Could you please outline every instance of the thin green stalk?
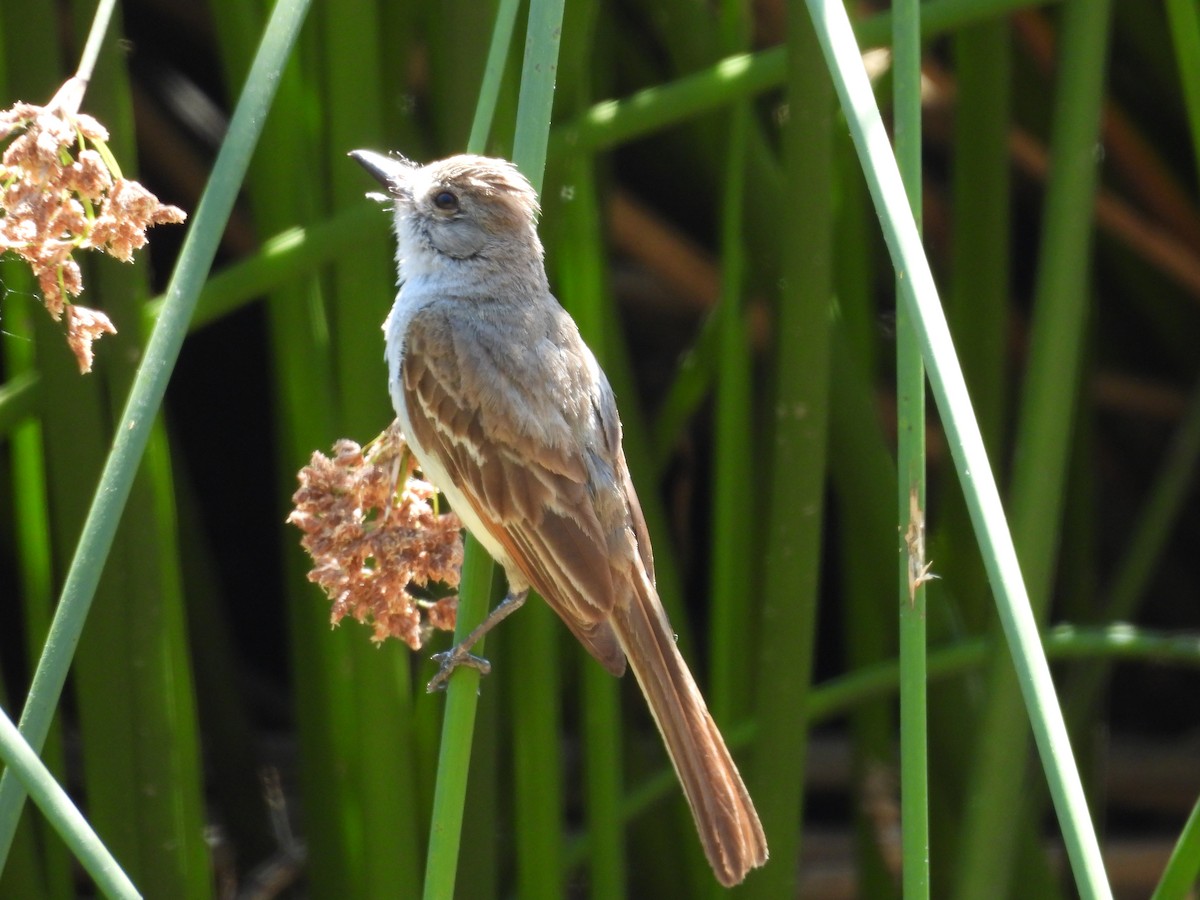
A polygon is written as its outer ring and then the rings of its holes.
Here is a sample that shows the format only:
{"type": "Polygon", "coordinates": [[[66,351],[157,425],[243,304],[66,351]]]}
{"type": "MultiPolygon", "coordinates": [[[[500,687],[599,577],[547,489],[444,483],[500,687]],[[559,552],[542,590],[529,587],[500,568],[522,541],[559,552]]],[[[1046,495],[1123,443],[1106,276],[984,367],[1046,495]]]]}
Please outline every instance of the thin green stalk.
{"type": "Polygon", "coordinates": [[[75,76],[85,83],[91,79],[102,46],[108,30],[108,26],[116,6],[116,0],[99,0],[80,59],[75,76]]]}
{"type": "MultiPolygon", "coordinates": [[[[454,897],[463,819],[479,692],[479,672],[468,667],[459,667],[447,684],[425,873],[424,900],[449,900],[454,897]]],[[[487,551],[467,533],[454,641],[461,641],[486,617],[497,570],[487,551]]],[[[486,108],[482,97],[476,109],[469,152],[483,153],[490,131],[480,123],[493,120],[494,111],[486,108]]],[[[503,72],[510,44],[493,40],[485,69],[486,73],[503,72]]],[[[495,90],[486,93],[493,103],[500,94],[495,90]]],[[[474,652],[482,654],[485,642],[475,644],[474,652]]]]}
{"type": "Polygon", "coordinates": [[[520,0],[500,0],[476,110],[467,146],[471,152],[485,153],[499,96],[518,13],[521,5],[520,0]]]}
{"type": "Polygon", "coordinates": [[[710,639],[712,712],[717,721],[730,721],[749,707],[751,675],[744,661],[752,657],[750,642],[753,633],[746,608],[747,572],[745,563],[752,553],[754,492],[746,490],[753,464],[751,416],[750,350],[742,300],[745,290],[746,249],[743,242],[746,147],[749,129],[749,107],[744,102],[735,106],[730,126],[721,214],[721,294],[717,309],[718,346],[714,436],[712,568],[710,639]]]}
{"type": "Polygon", "coordinates": [[[139,892],[62,788],[37,756],[37,752],[27,743],[5,712],[0,709],[0,756],[5,764],[5,775],[15,777],[46,816],[105,896],[121,898],[141,898],[139,892]]]}
{"type": "MultiPolygon", "coordinates": [[[[1091,208],[1098,174],[1095,147],[1099,134],[1110,8],[1110,2],[1069,3],[1063,16],[1062,53],[1051,143],[1052,164],[1045,205],[1028,367],[1017,428],[1012,487],[1012,529],[1019,546],[1033,617],[1040,623],[1048,612],[1057,557],[1089,302],[1088,270],[1092,229],[1089,219],[1079,219],[1078,210],[1091,208]]],[[[958,853],[957,893],[966,899],[1006,896],[1017,837],[1029,794],[1020,787],[1026,777],[1028,741],[1024,728],[1013,727],[1022,701],[1009,663],[999,655],[989,675],[987,700],[975,740],[972,777],[967,793],[963,840],[958,853]]]]}
{"type": "MultiPolygon", "coordinates": [[[[593,841],[588,861],[588,883],[593,897],[620,897],[626,892],[625,841],[619,809],[623,789],[622,736],[619,682],[585,653],[575,653],[583,672],[581,690],[586,815],[593,841]]],[[[559,297],[579,326],[581,334],[604,368],[609,362],[604,318],[610,307],[594,157],[580,153],[567,160],[564,183],[570,186],[569,198],[560,203],[561,226],[554,253],[559,297]]],[[[566,38],[568,46],[588,46],[594,21],[580,15],[566,38]]],[[[582,6],[577,4],[570,12],[578,16],[582,6]]],[[[592,3],[589,12],[598,8],[592,3]]]]}
{"type": "MultiPolygon", "coordinates": [[[[306,0],[279,3],[273,13],[204,194],[187,235],[168,290],[168,301],[149,342],[114,437],[114,442],[70,568],[42,658],[37,669],[21,719],[21,732],[33,748],[41,748],[54,712],[139,463],[145,449],[202,282],[208,272],[274,92],[282,68],[308,7],[306,0]]],[[[25,794],[7,770],[0,782],[0,869],[7,857],[25,794]]]]}
{"type": "MultiPolygon", "coordinates": [[[[525,898],[561,897],[562,814],[561,761],[559,754],[557,620],[540,601],[511,635],[515,658],[523,661],[519,673],[519,687],[512,691],[515,807],[517,894],[525,898]]],[[[540,193],[542,189],[564,11],[564,0],[534,0],[530,4],[512,159],[540,193]]]]}
{"type": "MultiPolygon", "coordinates": [[[[880,615],[880,600],[894,591],[894,571],[878,562],[895,554],[896,526],[894,503],[898,481],[894,451],[880,421],[873,384],[876,379],[873,321],[875,306],[870,205],[848,138],[839,136],[834,151],[841,200],[834,235],[838,317],[833,321],[830,371],[830,436],[829,465],[839,531],[854,538],[838,542],[838,571],[843,574],[843,621],[870,625],[845,629],[846,669],[851,672],[893,657],[897,643],[898,618],[880,615]]],[[[879,701],[854,708],[849,725],[852,740],[855,790],[865,796],[872,778],[895,769],[895,704],[879,701]]],[[[898,887],[879,840],[878,822],[866,804],[855,804],[855,834],[862,896],[885,898],[898,896],[898,887]]]]}
{"type": "Polygon", "coordinates": [[[1191,813],[1179,837],[1158,884],[1152,896],[1152,900],[1175,900],[1190,895],[1195,889],[1200,873],[1200,800],[1198,800],[1191,813]]]}
{"type": "MultiPolygon", "coordinates": [[[[562,183],[562,190],[546,192],[551,201],[543,211],[543,234],[548,238],[548,257],[555,261],[557,296],[579,327],[581,335],[604,369],[611,371],[618,360],[610,351],[606,321],[615,310],[608,277],[598,183],[598,160],[589,153],[572,153],[565,159],[551,159],[552,166],[558,163],[557,179],[548,175],[549,184],[562,183]]],[[[586,821],[592,840],[586,864],[587,884],[592,897],[621,897],[627,892],[626,834],[619,809],[624,790],[623,744],[625,731],[621,716],[621,684],[585,653],[574,647],[571,656],[579,668],[578,696],[581,712],[583,796],[586,821]]],[[[596,59],[603,58],[604,46],[596,37],[600,6],[595,0],[573,3],[564,16],[563,46],[576,49],[560,57],[557,109],[583,110],[592,101],[596,59]]]]}
{"type": "MultiPolygon", "coordinates": [[[[424,895],[429,900],[453,897],[478,687],[478,673],[464,668],[456,672],[449,681],[439,756],[424,895]]],[[[540,188],[544,167],[563,7],[561,2],[534,3],[530,11],[517,129],[514,160],[536,188],[540,188]]],[[[455,639],[462,639],[486,614],[494,565],[474,539],[468,539],[455,639]]],[[[543,645],[541,655],[514,654],[529,665],[548,667],[551,663],[543,645]]],[[[512,643],[533,632],[537,615],[526,616],[512,643]]],[[[479,121],[492,113],[478,107],[472,134],[479,140],[486,134],[479,121]]],[[[540,685],[548,672],[529,672],[522,668],[521,675],[532,686],[540,685]]],[[[502,72],[505,67],[501,59],[490,58],[484,72],[502,72]]],[[[530,774],[544,785],[547,772],[534,763],[530,774]]],[[[505,54],[508,46],[494,39],[490,54],[505,54]]],[[[548,710],[527,709],[531,716],[545,720],[548,710]]],[[[553,821],[558,822],[557,796],[551,796],[553,821]]],[[[543,862],[555,864],[554,881],[558,880],[557,853],[543,862]]],[[[516,753],[520,756],[522,735],[518,734],[516,753]]],[[[530,753],[536,752],[527,740],[524,749],[530,753]]],[[[481,153],[483,146],[473,146],[467,149],[481,153]]],[[[523,764],[518,758],[518,779],[523,764]]],[[[552,734],[550,747],[556,743],[552,734]]]]}
{"type": "MultiPolygon", "coordinates": [[[[926,490],[925,437],[925,372],[907,304],[898,304],[896,312],[898,456],[898,583],[900,682],[900,728],[902,863],[903,893],[907,899],[929,897],[930,849],[929,845],[926,689],[926,579],[925,528],[926,490]]],[[[896,157],[918,233],[922,223],[921,57],[920,6],[915,0],[898,0],[893,6],[893,78],[896,157]]]]}
{"type": "Polygon", "coordinates": [[[758,732],[748,771],[749,784],[768,839],[772,861],[747,881],[746,893],[763,898],[794,896],[800,847],[808,725],[805,711],[811,694],[823,530],[830,400],[833,168],[833,97],[810,23],[798,1],[788,7],[788,113],[783,136],[785,193],[780,199],[780,209],[805,210],[803,215],[788,215],[782,220],[783,276],[774,332],[772,406],[779,412],[772,423],[767,498],[761,633],[755,648],[757,667],[742,664],[756,681],[755,709],[758,732]]]}
{"type": "Polygon", "coordinates": [[[904,274],[902,297],[911,310],[954,461],[961,478],[1022,689],[1079,889],[1086,898],[1112,896],[1104,874],[1102,859],[1048,667],[994,479],[929,268],[898,171],[844,7],[836,0],[807,0],[826,59],[832,72],[897,271],[904,274]]]}
{"type": "MultiPolygon", "coordinates": [[[[950,285],[946,297],[947,313],[985,444],[997,459],[1006,445],[1008,308],[1010,297],[1011,165],[1007,141],[1011,115],[1011,53],[1008,21],[997,21],[970,26],[954,35],[954,59],[960,99],[956,108],[953,162],[953,238],[950,285]]],[[[954,587],[958,625],[951,626],[944,615],[934,617],[934,628],[944,634],[949,628],[983,629],[991,620],[991,599],[985,572],[970,533],[969,514],[957,488],[955,472],[946,471],[942,493],[946,499],[930,541],[930,557],[938,561],[939,575],[954,587]]],[[[967,696],[949,697],[933,711],[935,734],[940,715],[959,737],[965,735],[960,725],[967,696]]],[[[967,760],[969,751],[965,746],[948,751],[947,762],[967,760]]],[[[951,839],[959,832],[957,809],[947,827],[951,839]]]]}
{"type": "Polygon", "coordinates": [[[535,189],[540,192],[545,169],[564,8],[564,0],[531,0],[529,13],[513,152],[513,160],[526,175],[535,189]]]}
{"type": "MultiPolygon", "coordinates": [[[[454,897],[463,817],[479,692],[480,672],[469,667],[461,667],[452,676],[446,691],[446,700],[439,754],[423,894],[425,900],[450,900],[454,897]]],[[[468,537],[468,549],[463,568],[455,640],[462,640],[487,613],[495,569],[485,550],[468,537]]],[[[483,652],[479,642],[475,652],[483,652]]]]}

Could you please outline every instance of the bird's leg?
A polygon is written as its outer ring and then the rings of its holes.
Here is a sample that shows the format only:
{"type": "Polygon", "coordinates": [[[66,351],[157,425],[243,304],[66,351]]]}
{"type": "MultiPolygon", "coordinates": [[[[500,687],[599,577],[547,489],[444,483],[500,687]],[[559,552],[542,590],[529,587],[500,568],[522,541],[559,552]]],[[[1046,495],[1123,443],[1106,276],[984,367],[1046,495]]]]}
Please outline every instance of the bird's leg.
{"type": "Polygon", "coordinates": [[[484,675],[490,672],[491,666],[488,660],[470,653],[471,648],[495,626],[523,605],[528,595],[528,588],[519,592],[509,592],[505,597],[488,615],[485,619],[468,634],[466,638],[448,650],[432,655],[432,659],[440,664],[439,670],[427,685],[427,692],[431,693],[445,688],[448,679],[454,669],[461,665],[465,665],[474,668],[484,675]]]}

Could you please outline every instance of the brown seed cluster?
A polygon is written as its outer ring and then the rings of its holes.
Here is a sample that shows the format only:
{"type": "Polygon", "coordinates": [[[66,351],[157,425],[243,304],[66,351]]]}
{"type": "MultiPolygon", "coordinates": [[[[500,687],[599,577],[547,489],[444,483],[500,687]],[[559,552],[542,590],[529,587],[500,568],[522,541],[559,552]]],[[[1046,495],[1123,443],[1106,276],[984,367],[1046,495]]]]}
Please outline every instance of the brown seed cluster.
{"type": "Polygon", "coordinates": [[[293,497],[295,508],[287,520],[305,532],[301,544],[315,563],[307,578],[321,586],[332,601],[331,621],[335,626],[347,615],[373,627],[373,642],[396,636],[415,650],[421,647],[433,629],[454,630],[457,595],[431,601],[414,597],[409,589],[441,584],[455,590],[459,583],[463,553],[460,519],[451,512],[438,513],[433,506],[436,488],[417,476],[416,463],[395,423],[365,449],[350,440],[340,440],[334,445],[332,458],[315,451],[309,465],[298,473],[300,486],[293,497]]]}
{"type": "MultiPolygon", "coordinates": [[[[71,299],[83,291],[80,268],[72,253],[78,249],[96,249],[126,262],[146,241],[146,230],[156,224],[184,222],[185,214],[176,207],[163,205],[139,183],[123,178],[106,145],[109,133],[93,117],[73,111],[57,98],[44,108],[23,102],[0,112],[0,142],[9,141],[0,160],[0,252],[11,251],[28,261],[38,280],[46,308],[56,321],[66,318],[67,339],[83,373],[91,370],[93,341],[116,330],[105,313],[72,305],[71,299]]],[[[65,86],[59,97],[70,93],[65,86]]]]}

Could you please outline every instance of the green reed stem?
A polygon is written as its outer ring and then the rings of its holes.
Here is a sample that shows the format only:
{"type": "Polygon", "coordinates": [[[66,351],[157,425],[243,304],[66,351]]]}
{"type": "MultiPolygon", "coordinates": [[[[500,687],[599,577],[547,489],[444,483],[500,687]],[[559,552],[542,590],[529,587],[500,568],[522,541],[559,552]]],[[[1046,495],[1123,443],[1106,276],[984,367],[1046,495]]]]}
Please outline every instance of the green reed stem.
{"type": "Polygon", "coordinates": [[[1031,721],[1077,883],[1085,897],[1111,897],[1098,844],[1045,655],[1042,648],[999,495],[932,278],[900,175],[844,7],[838,0],[806,0],[845,113],[897,272],[903,275],[901,296],[910,309],[954,460],[963,486],[1031,721]]]}
{"type": "MultiPolygon", "coordinates": [[[[453,898],[478,690],[479,673],[462,667],[450,679],[439,755],[424,897],[428,900],[453,898]]],[[[540,189],[545,160],[563,9],[562,0],[535,2],[531,5],[513,159],[536,189],[540,189]]],[[[486,614],[494,565],[481,546],[468,537],[455,639],[460,641],[486,614]]],[[[508,44],[494,34],[484,77],[492,80],[504,71],[508,44]]],[[[472,152],[483,152],[488,130],[483,123],[493,117],[481,98],[472,132],[472,152]]],[[[493,104],[500,93],[494,86],[484,92],[493,104]]],[[[496,29],[506,29],[503,10],[496,29]]]]}
{"type": "Polygon", "coordinates": [[[60,785],[38,757],[37,753],[26,741],[4,711],[0,709],[0,757],[5,763],[5,774],[12,772],[104,894],[114,898],[141,898],[140,893],[60,785]]]}
{"type": "MultiPolygon", "coordinates": [[[[907,304],[896,304],[898,475],[900,714],[902,867],[904,896],[916,900],[929,897],[928,746],[926,681],[925,520],[926,471],[925,450],[925,372],[907,304]]],[[[895,153],[916,227],[920,231],[922,218],[921,63],[920,6],[915,0],[898,0],[893,6],[893,65],[895,153]]],[[[897,277],[897,293],[902,291],[903,273],[897,277]]]]}

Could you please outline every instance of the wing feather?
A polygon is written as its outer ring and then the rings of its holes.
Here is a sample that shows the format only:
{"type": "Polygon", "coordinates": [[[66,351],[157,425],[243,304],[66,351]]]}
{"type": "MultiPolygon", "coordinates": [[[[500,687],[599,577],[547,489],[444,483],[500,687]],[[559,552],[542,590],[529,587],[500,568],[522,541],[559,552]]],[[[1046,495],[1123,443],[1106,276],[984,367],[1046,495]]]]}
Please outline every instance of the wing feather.
{"type": "MultiPolygon", "coordinates": [[[[529,583],[546,599],[585,647],[615,675],[624,671],[625,657],[607,620],[617,600],[622,568],[630,561],[612,552],[613,532],[631,528],[627,515],[620,523],[605,523],[593,495],[598,489],[588,464],[568,440],[555,445],[544,439],[548,423],[531,421],[530,405],[505,399],[522,396],[516,386],[492,385],[484,402],[482,393],[461,390],[464,380],[455,363],[456,353],[437,353],[438,336],[447,332],[436,311],[426,310],[414,315],[407,328],[400,383],[415,443],[426,453],[435,455],[462,496],[529,583]]],[[[498,348],[489,347],[494,370],[503,368],[494,358],[498,348]]]]}

